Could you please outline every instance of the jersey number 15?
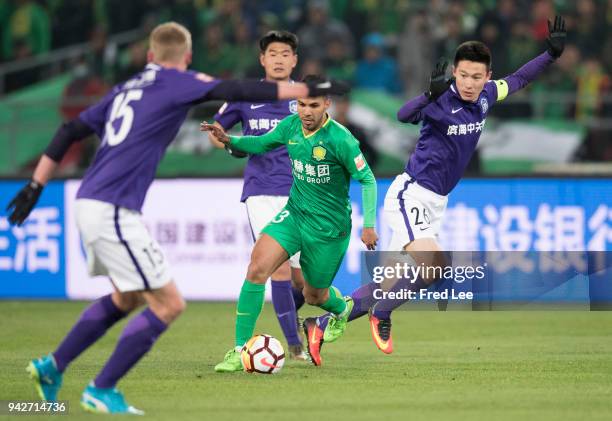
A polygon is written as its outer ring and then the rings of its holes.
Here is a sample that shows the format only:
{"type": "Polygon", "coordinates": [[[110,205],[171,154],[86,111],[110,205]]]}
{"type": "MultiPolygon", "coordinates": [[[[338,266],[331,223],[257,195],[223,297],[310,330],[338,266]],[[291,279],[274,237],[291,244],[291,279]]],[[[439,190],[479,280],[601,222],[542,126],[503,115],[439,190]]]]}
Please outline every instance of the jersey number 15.
{"type": "Polygon", "coordinates": [[[113,101],[110,115],[105,127],[105,133],[106,143],[110,146],[116,146],[125,140],[131,129],[134,118],[134,110],[129,102],[141,100],[143,94],[143,90],[137,89],[119,93],[113,101]],[[113,122],[120,118],[122,119],[121,124],[116,132],[113,126],[113,122]]]}

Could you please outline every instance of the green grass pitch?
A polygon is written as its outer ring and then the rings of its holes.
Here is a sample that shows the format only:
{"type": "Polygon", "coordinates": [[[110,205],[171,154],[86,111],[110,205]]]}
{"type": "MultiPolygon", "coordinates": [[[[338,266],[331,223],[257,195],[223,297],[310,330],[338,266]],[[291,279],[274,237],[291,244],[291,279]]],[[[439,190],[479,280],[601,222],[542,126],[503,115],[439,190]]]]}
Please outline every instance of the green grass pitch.
{"type": "MultiPolygon", "coordinates": [[[[148,420],[254,420],[331,419],[335,420],[380,419],[428,420],[612,420],[612,313],[577,311],[555,312],[461,312],[400,311],[394,317],[395,354],[383,355],[371,342],[366,317],[350,324],[345,336],[337,342],[323,347],[324,366],[318,367],[289,362],[279,375],[270,376],[241,373],[217,374],[212,369],[233,343],[234,304],[191,302],[182,318],[164,334],[154,348],[119,385],[131,404],[146,411],[148,420]]],[[[49,352],[65,334],[86,304],[81,302],[0,302],[2,338],[0,349],[0,400],[34,400],[38,397],[24,370],[28,360],[49,352]]],[[[123,322],[75,361],[65,375],[60,398],[70,402],[70,419],[95,419],[95,415],[84,414],[78,403],[82,389],[95,375],[109,355],[122,328],[123,322]]],[[[267,304],[256,331],[282,337],[271,304],[267,304]]]]}

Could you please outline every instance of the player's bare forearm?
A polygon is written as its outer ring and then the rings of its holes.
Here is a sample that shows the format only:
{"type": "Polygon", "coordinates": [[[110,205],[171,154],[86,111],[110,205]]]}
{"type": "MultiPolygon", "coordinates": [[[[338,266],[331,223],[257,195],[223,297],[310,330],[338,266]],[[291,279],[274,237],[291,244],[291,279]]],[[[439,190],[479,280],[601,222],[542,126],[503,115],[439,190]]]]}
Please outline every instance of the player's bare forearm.
{"type": "MultiPolygon", "coordinates": [[[[225,143],[218,139],[212,131],[208,131],[208,138],[211,144],[216,148],[222,149],[225,147],[225,143]]],[[[223,129],[223,128],[218,122],[214,122],[213,125],[223,129]]]]}
{"type": "Polygon", "coordinates": [[[33,173],[32,180],[41,185],[46,185],[53,175],[58,165],[59,164],[46,155],[42,155],[33,173]]]}

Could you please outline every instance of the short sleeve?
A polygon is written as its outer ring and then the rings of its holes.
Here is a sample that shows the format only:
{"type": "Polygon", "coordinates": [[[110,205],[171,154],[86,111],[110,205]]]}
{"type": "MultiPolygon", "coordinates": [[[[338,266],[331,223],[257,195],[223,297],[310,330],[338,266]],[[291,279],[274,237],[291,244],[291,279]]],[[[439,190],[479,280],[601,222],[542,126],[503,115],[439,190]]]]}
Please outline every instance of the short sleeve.
{"type": "Polygon", "coordinates": [[[97,103],[83,111],[79,114],[78,118],[89,127],[102,139],[107,118],[108,110],[119,90],[116,86],[114,89],[105,96],[97,103]]]}
{"type": "Polygon", "coordinates": [[[240,103],[234,102],[225,102],[214,116],[214,120],[220,124],[226,131],[241,121],[241,107],[240,103]]]}

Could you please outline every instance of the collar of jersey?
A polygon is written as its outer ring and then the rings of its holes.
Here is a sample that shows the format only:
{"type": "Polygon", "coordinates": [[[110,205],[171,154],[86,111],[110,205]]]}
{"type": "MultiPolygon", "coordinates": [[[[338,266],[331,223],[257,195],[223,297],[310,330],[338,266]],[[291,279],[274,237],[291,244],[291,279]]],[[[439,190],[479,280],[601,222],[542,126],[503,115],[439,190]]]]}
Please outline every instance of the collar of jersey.
{"type": "Polygon", "coordinates": [[[326,116],[327,118],[323,125],[313,132],[309,134],[306,134],[303,127],[302,125],[302,131],[304,138],[308,138],[313,136],[314,135],[320,130],[328,125],[331,120],[331,117],[326,112],[326,116]]]}
{"type": "Polygon", "coordinates": [[[161,70],[161,66],[152,62],[149,62],[145,67],[145,69],[152,70],[161,70]]]}

